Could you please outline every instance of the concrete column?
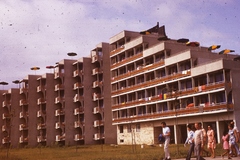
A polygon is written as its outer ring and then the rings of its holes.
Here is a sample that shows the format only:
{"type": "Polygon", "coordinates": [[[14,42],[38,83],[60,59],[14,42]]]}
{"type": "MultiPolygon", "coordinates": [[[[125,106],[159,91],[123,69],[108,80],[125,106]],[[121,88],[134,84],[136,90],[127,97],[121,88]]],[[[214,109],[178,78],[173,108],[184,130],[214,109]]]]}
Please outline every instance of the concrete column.
{"type": "Polygon", "coordinates": [[[178,144],[177,133],[177,127],[175,123],[174,128],[174,134],[175,144],[178,144]]]}
{"type": "Polygon", "coordinates": [[[216,124],[217,139],[218,143],[222,142],[221,141],[221,138],[219,125],[219,121],[217,119],[216,124]]]}

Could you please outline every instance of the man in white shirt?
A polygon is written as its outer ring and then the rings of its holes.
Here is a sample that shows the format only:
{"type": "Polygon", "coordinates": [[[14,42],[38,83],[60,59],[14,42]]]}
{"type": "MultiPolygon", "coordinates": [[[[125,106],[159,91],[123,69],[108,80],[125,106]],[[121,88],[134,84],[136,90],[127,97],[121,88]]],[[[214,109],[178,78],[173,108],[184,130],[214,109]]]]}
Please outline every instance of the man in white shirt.
{"type": "Polygon", "coordinates": [[[169,151],[168,147],[170,142],[170,128],[166,126],[166,123],[164,122],[160,123],[162,124],[162,132],[165,139],[164,145],[165,159],[166,160],[171,160],[169,151]]]}
{"type": "Polygon", "coordinates": [[[188,124],[187,126],[188,134],[187,138],[184,144],[184,145],[186,148],[186,144],[190,144],[189,150],[187,155],[186,160],[190,160],[191,158],[192,153],[194,150],[194,131],[192,129],[192,125],[188,124]]]}
{"type": "Polygon", "coordinates": [[[194,145],[195,143],[194,151],[196,156],[196,160],[204,160],[203,156],[202,158],[201,155],[201,149],[203,146],[203,133],[201,127],[201,123],[195,123],[195,126],[196,130],[194,136],[194,145]]]}

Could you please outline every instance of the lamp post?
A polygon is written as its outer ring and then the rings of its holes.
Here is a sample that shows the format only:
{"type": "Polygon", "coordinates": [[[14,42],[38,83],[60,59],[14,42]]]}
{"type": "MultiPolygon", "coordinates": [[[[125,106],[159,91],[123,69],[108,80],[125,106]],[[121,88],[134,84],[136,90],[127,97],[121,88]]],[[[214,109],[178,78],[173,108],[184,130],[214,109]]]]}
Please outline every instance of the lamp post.
{"type": "Polygon", "coordinates": [[[4,89],[4,85],[8,85],[8,83],[3,81],[1,83],[0,81],[0,85],[3,85],[3,89],[4,89]]]}
{"type": "Polygon", "coordinates": [[[37,66],[30,68],[30,69],[35,71],[35,76],[36,74],[36,70],[39,70],[41,68],[39,67],[35,67],[37,66]]]}

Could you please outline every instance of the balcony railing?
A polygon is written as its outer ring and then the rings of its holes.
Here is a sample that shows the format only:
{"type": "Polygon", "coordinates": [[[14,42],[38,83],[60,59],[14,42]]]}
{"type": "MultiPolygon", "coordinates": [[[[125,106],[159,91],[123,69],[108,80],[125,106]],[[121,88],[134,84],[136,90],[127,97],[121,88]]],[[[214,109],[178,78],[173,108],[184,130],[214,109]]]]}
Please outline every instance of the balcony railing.
{"type": "Polygon", "coordinates": [[[27,93],[28,92],[28,88],[20,88],[19,94],[20,92],[20,94],[27,93]]]}
{"type": "Polygon", "coordinates": [[[93,88],[99,87],[103,85],[103,81],[94,81],[93,84],[93,88]]]}
{"type": "Polygon", "coordinates": [[[101,107],[94,107],[93,110],[93,114],[96,114],[104,111],[102,110],[105,108],[101,107]]]}
{"type": "Polygon", "coordinates": [[[26,130],[28,129],[28,126],[25,124],[20,124],[19,127],[19,131],[26,130]]]}
{"type": "Polygon", "coordinates": [[[93,135],[93,139],[96,140],[104,139],[105,137],[106,136],[102,133],[96,133],[93,135]]]}
{"type": "Polygon", "coordinates": [[[93,101],[95,101],[103,98],[103,96],[99,93],[93,93],[93,101]]]}
{"type": "Polygon", "coordinates": [[[66,114],[64,113],[66,112],[62,109],[59,109],[55,110],[55,116],[58,116],[66,114]]]}
{"type": "Polygon", "coordinates": [[[77,141],[85,139],[84,138],[84,136],[79,134],[75,134],[74,137],[74,141],[77,141]]]}
{"type": "Polygon", "coordinates": [[[41,85],[37,87],[37,92],[43,92],[45,90],[45,86],[41,85]]]}
{"type": "Polygon", "coordinates": [[[37,130],[46,129],[46,124],[44,123],[38,123],[37,126],[37,130]]]}
{"type": "Polygon", "coordinates": [[[43,98],[38,98],[37,103],[38,105],[43,104],[47,103],[45,102],[47,101],[43,98]]]}
{"type": "Polygon", "coordinates": [[[231,111],[233,108],[233,104],[219,103],[217,104],[213,104],[215,105],[210,104],[204,107],[202,106],[195,106],[183,108],[175,110],[159,111],[160,112],[150,113],[144,114],[134,115],[127,117],[113,118],[113,123],[117,123],[130,122],[138,120],[139,121],[149,119],[153,119],[151,120],[162,118],[175,118],[179,116],[191,114],[201,115],[207,112],[211,112],[213,113],[216,111],[223,111],[221,112],[231,111]]]}
{"type": "Polygon", "coordinates": [[[115,63],[111,65],[111,69],[117,68],[118,67],[127,63],[135,60],[139,58],[143,57],[143,53],[138,53],[140,54],[137,54],[133,56],[122,60],[122,61],[115,63]]]}
{"type": "Polygon", "coordinates": [[[2,140],[2,144],[6,144],[11,142],[9,137],[4,137],[2,140]]]}
{"type": "Polygon", "coordinates": [[[83,70],[75,70],[73,73],[73,77],[75,77],[83,75],[83,70]]]}
{"type": "Polygon", "coordinates": [[[55,91],[63,90],[64,89],[64,85],[62,84],[56,84],[55,87],[55,91]]]}
{"type": "Polygon", "coordinates": [[[46,113],[46,111],[39,110],[38,112],[37,110],[37,117],[41,117],[45,115],[46,113]]]}
{"type": "Polygon", "coordinates": [[[64,99],[63,97],[56,97],[55,100],[55,104],[60,103],[61,103],[65,100],[64,99]]]}
{"type": "Polygon", "coordinates": [[[20,107],[21,106],[26,105],[28,104],[26,99],[21,99],[19,102],[20,107]]]}
{"type": "Polygon", "coordinates": [[[6,106],[10,105],[10,101],[3,101],[2,103],[2,107],[8,107],[6,106]]]}
{"type": "Polygon", "coordinates": [[[21,136],[20,138],[19,136],[19,143],[27,143],[28,141],[28,137],[21,136]]]}
{"type": "Polygon", "coordinates": [[[11,118],[11,115],[7,113],[3,113],[2,115],[2,119],[6,119],[11,118]]]}
{"type": "Polygon", "coordinates": [[[65,126],[65,122],[56,122],[55,125],[55,129],[64,128],[65,126]]]}
{"type": "Polygon", "coordinates": [[[65,141],[65,135],[56,135],[56,139],[54,139],[58,142],[61,141],[65,141]]]}
{"type": "Polygon", "coordinates": [[[79,108],[75,108],[74,111],[74,115],[83,114],[84,112],[84,107],[77,107],[79,108]]]}
{"type": "Polygon", "coordinates": [[[75,83],[74,84],[74,90],[81,88],[83,88],[83,84],[79,82],[75,83]]]}
{"type": "Polygon", "coordinates": [[[122,46],[120,47],[115,49],[110,52],[110,56],[112,56],[117,53],[123,50],[124,48],[124,46],[122,46]]]}
{"type": "Polygon", "coordinates": [[[74,102],[79,102],[77,101],[83,100],[83,96],[79,94],[75,94],[74,98],[73,99],[74,102]]]}
{"type": "Polygon", "coordinates": [[[6,125],[3,125],[2,128],[2,132],[6,131],[8,128],[6,125]]]}
{"type": "Polygon", "coordinates": [[[37,136],[37,141],[38,143],[42,142],[46,142],[46,136],[37,136]]]}
{"type": "Polygon", "coordinates": [[[179,73],[173,75],[167,76],[160,78],[156,78],[158,79],[151,80],[141,83],[131,86],[126,87],[122,87],[122,88],[118,90],[112,91],[112,96],[115,95],[121,94],[122,93],[131,91],[141,88],[145,88],[150,86],[157,85],[157,84],[172,80],[181,78],[187,76],[189,76],[191,73],[189,69],[188,71],[179,73]]]}
{"type": "Polygon", "coordinates": [[[94,127],[103,126],[104,125],[104,121],[102,120],[95,120],[94,123],[94,127]]]}
{"type": "Polygon", "coordinates": [[[94,68],[92,71],[92,75],[95,75],[103,72],[102,71],[100,68],[94,68]]]}
{"type": "Polygon", "coordinates": [[[84,126],[84,121],[75,121],[74,124],[74,128],[78,128],[84,126]]]}
{"type": "Polygon", "coordinates": [[[23,118],[28,117],[28,112],[23,111],[19,113],[19,118],[23,118]]]}

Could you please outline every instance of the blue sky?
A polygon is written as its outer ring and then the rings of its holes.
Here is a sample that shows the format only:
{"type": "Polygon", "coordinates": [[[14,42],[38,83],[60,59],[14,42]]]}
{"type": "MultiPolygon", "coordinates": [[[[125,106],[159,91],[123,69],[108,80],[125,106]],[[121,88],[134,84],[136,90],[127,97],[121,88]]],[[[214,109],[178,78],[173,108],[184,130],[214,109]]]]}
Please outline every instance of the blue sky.
{"type": "Polygon", "coordinates": [[[0,86],[0,89],[8,89],[17,86],[11,82],[17,80],[21,80],[29,74],[36,74],[29,68],[36,66],[42,68],[35,73],[40,75],[51,71],[46,69],[46,66],[53,65],[57,62],[63,59],[73,59],[67,56],[67,52],[75,52],[78,54],[76,58],[85,57],[90,55],[90,51],[101,42],[109,42],[109,38],[117,34],[123,30],[140,31],[145,30],[154,26],[159,22],[160,26],[165,25],[166,34],[173,39],[188,38],[192,41],[199,41],[201,46],[210,46],[214,44],[218,44],[222,47],[216,51],[231,49],[236,51],[232,54],[240,54],[240,16],[239,12],[240,8],[240,0],[190,0],[192,1],[183,0],[91,0],[0,0],[0,7],[0,81],[5,81],[10,84],[7,86],[0,86]]]}

